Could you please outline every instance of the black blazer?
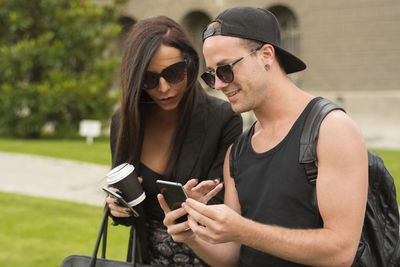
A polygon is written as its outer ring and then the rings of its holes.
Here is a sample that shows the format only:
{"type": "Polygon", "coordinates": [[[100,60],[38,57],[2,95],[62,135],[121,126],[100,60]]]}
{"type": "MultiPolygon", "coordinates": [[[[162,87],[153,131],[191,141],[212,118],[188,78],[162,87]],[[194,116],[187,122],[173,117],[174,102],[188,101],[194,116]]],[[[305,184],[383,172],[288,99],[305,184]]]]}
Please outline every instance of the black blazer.
{"type": "MultiPolygon", "coordinates": [[[[185,184],[190,178],[197,178],[201,181],[207,179],[222,178],[223,165],[225,154],[227,149],[242,132],[242,119],[240,115],[233,112],[229,103],[218,98],[208,95],[202,91],[199,95],[194,107],[187,134],[177,161],[175,181],[185,184]]],[[[113,163],[115,159],[116,141],[118,134],[120,112],[118,111],[113,114],[111,124],[110,141],[113,163]]]]}
{"type": "MultiPolygon", "coordinates": [[[[184,184],[191,178],[196,178],[200,181],[208,179],[222,178],[224,160],[227,149],[242,132],[242,119],[240,115],[233,112],[229,103],[220,99],[211,96],[207,94],[201,89],[195,102],[187,133],[178,158],[176,168],[176,175],[175,180],[184,184]]],[[[111,216],[116,224],[128,225],[135,224],[135,228],[138,229],[138,236],[142,249],[142,258],[146,264],[149,260],[148,249],[145,226],[145,216],[143,204],[139,204],[136,208],[142,216],[137,220],[133,217],[127,218],[119,218],[111,216]]],[[[112,156],[113,166],[115,166],[115,156],[119,125],[120,115],[120,111],[113,113],[110,132],[110,143],[112,156]]],[[[223,203],[223,198],[224,190],[222,190],[208,203],[223,203]]]]}

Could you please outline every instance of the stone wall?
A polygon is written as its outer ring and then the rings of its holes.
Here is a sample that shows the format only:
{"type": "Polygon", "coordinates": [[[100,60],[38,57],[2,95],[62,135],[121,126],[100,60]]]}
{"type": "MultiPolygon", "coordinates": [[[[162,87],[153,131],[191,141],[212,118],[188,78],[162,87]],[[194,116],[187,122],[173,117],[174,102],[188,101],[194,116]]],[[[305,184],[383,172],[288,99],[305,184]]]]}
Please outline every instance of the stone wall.
{"type": "MultiPolygon", "coordinates": [[[[232,6],[247,5],[274,10],[288,10],[294,20],[295,28],[293,28],[296,44],[287,48],[304,60],[308,66],[306,71],[290,76],[302,89],[316,95],[320,95],[342,104],[360,127],[368,146],[373,147],[381,147],[400,148],[400,45],[400,0],[338,0],[332,1],[310,0],[295,1],[291,0],[260,1],[224,0],[158,0],[136,1],[131,0],[124,6],[125,16],[133,22],[149,16],[160,15],[169,16],[184,26],[193,38],[201,55],[201,31],[210,20],[223,10],[232,6]]],[[[246,125],[254,119],[251,115],[245,114],[246,125]]],[[[285,19],[285,15],[277,16],[278,20],[285,19]]]]}

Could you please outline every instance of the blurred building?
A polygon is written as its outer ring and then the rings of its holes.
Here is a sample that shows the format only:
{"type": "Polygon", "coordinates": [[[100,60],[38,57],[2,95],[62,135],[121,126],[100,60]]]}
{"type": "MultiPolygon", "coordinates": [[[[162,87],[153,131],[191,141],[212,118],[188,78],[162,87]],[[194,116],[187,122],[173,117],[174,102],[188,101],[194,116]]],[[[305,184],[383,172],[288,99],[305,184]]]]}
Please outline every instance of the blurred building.
{"type": "MultiPolygon", "coordinates": [[[[307,63],[307,70],[289,76],[300,88],[315,95],[319,95],[337,102],[343,106],[360,127],[368,146],[373,147],[387,147],[400,148],[400,45],[400,0],[338,0],[332,1],[310,0],[206,0],[131,0],[124,6],[125,15],[119,19],[126,30],[139,19],[156,15],[166,15],[181,23],[192,37],[201,55],[201,32],[211,19],[225,9],[233,6],[246,5],[268,9],[275,14],[281,25],[283,47],[297,55],[307,63]]],[[[250,114],[244,114],[246,125],[255,119],[250,114]]]]}

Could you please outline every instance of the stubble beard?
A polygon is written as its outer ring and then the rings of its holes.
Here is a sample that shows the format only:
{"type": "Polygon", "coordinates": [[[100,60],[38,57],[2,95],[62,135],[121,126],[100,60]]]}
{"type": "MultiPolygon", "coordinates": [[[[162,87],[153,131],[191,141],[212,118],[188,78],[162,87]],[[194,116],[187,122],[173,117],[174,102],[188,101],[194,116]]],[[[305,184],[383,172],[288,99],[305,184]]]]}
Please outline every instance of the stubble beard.
{"type": "Polygon", "coordinates": [[[252,110],[251,104],[250,106],[248,103],[241,103],[238,101],[235,103],[231,103],[232,110],[236,113],[244,113],[252,110]]]}

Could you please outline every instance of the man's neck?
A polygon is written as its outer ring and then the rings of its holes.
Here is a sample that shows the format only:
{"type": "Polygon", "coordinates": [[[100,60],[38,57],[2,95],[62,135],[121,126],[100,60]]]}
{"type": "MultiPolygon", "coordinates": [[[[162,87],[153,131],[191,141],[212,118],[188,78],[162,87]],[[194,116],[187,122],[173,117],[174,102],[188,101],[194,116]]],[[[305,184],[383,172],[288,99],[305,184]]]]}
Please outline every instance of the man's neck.
{"type": "Polygon", "coordinates": [[[268,128],[275,125],[279,125],[285,122],[289,123],[293,122],[298,118],[313,96],[303,91],[290,82],[290,83],[281,84],[279,87],[272,88],[264,98],[260,105],[255,109],[253,111],[262,129],[263,128],[268,128]]]}

